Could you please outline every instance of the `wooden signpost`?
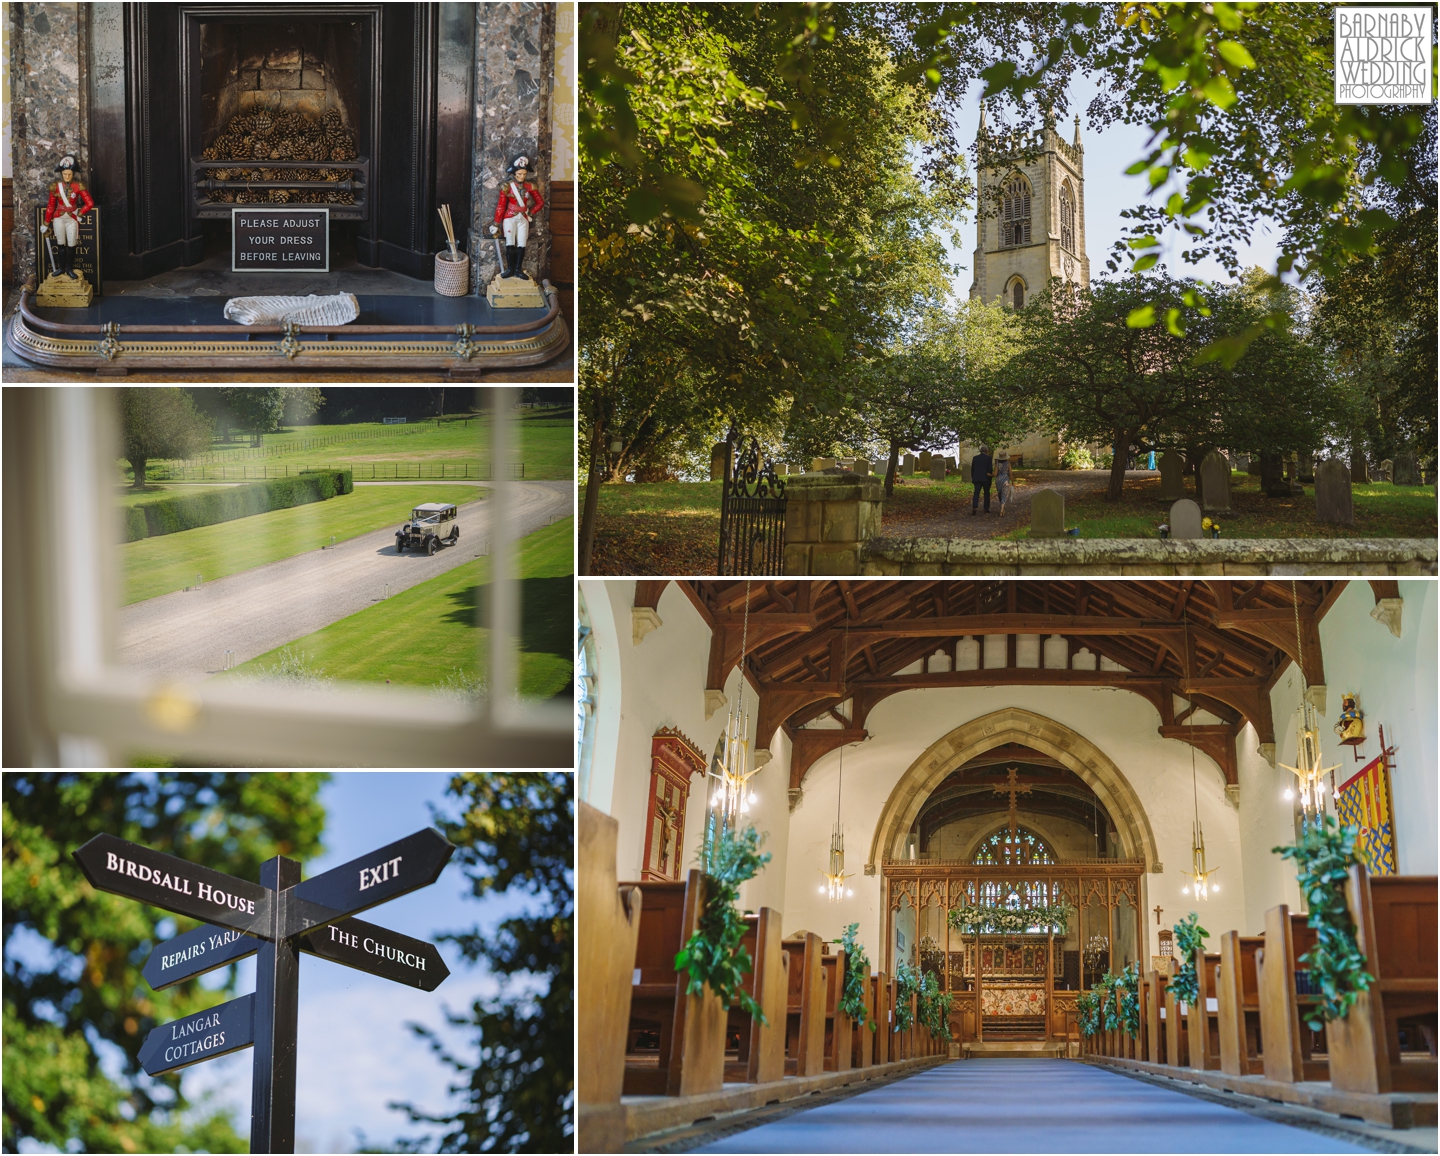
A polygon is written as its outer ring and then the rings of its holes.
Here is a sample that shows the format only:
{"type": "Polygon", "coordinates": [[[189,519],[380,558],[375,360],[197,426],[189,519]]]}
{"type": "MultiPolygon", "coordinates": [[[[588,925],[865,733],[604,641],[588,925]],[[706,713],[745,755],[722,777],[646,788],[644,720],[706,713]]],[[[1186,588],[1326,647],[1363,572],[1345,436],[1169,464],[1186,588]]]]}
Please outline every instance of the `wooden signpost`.
{"type": "Polygon", "coordinates": [[[207,922],[156,947],[141,972],[155,991],[253,954],[257,956],[256,992],[152,1029],[140,1051],[141,1066],[153,1076],[254,1046],[250,1151],[257,1153],[294,1152],[299,951],[427,991],[434,991],[449,973],[435,946],[351,917],[355,914],[434,882],[456,848],[430,827],[302,883],[299,862],[279,856],[262,864],[258,885],[106,834],[96,836],[72,854],[93,887],[207,922]]]}

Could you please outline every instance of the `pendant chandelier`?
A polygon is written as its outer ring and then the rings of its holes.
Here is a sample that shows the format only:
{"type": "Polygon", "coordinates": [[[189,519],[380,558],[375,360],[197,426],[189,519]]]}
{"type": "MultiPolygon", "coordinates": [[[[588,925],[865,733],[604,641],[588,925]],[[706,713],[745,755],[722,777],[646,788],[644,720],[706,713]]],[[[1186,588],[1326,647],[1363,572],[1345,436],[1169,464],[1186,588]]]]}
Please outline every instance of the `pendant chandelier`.
{"type": "MultiPolygon", "coordinates": [[[[1192,755],[1192,799],[1194,810],[1192,833],[1192,856],[1191,871],[1181,873],[1191,879],[1191,883],[1182,888],[1182,894],[1192,894],[1197,899],[1208,899],[1211,891],[1219,891],[1218,884],[1211,883],[1209,878],[1217,872],[1219,868],[1210,868],[1207,864],[1202,825],[1198,813],[1198,786],[1196,764],[1196,748],[1193,740],[1190,744],[1192,755]]],[[[1186,682],[1190,681],[1189,663],[1190,647],[1188,637],[1188,617],[1185,622],[1185,648],[1186,682]]],[[[1190,724],[1192,728],[1195,724],[1194,717],[1198,708],[1192,698],[1191,703],[1190,724]]]]}
{"type": "Polygon", "coordinates": [[[752,767],[749,746],[749,711],[744,704],[745,672],[745,655],[748,643],[748,622],[750,581],[746,582],[745,612],[742,630],[742,644],[739,662],[740,679],[736,697],[726,718],[725,728],[719,739],[708,776],[712,780],[709,804],[714,810],[714,818],[721,830],[737,827],[740,815],[746,814],[758,800],[748,782],[760,769],[752,767]]]}
{"type": "MultiPolygon", "coordinates": [[[[843,787],[843,762],[844,744],[840,749],[840,762],[837,789],[837,815],[831,837],[827,870],[820,871],[824,880],[819,889],[833,903],[848,897],[853,897],[853,890],[846,886],[844,840],[841,822],[841,803],[843,787]]],[[[848,662],[848,624],[847,620],[841,670],[842,683],[848,662]]]]}
{"type": "MultiPolygon", "coordinates": [[[[1292,580],[1292,599],[1295,609],[1295,621],[1297,641],[1297,665],[1301,680],[1301,700],[1296,712],[1295,724],[1297,752],[1296,765],[1278,764],[1281,768],[1292,772],[1296,777],[1302,813],[1307,821],[1325,811],[1326,803],[1323,780],[1325,775],[1332,774],[1331,789],[1335,793],[1333,774],[1339,764],[1324,768],[1321,746],[1320,725],[1317,711],[1309,700],[1303,662],[1303,638],[1300,627],[1296,584],[1292,580]]],[[[1296,790],[1287,786],[1283,795],[1288,801],[1295,797],[1296,790]]]]}

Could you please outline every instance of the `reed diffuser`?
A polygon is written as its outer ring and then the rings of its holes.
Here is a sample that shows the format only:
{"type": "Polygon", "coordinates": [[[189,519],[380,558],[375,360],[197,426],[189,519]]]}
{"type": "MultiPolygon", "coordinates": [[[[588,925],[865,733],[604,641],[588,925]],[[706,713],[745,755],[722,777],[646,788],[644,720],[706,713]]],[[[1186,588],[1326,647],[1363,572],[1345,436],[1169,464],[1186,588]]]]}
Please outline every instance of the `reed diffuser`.
{"type": "Polygon", "coordinates": [[[450,207],[447,203],[438,207],[438,213],[448,241],[448,254],[443,250],[436,254],[434,280],[437,293],[448,296],[465,296],[469,289],[469,257],[458,251],[450,207]]]}

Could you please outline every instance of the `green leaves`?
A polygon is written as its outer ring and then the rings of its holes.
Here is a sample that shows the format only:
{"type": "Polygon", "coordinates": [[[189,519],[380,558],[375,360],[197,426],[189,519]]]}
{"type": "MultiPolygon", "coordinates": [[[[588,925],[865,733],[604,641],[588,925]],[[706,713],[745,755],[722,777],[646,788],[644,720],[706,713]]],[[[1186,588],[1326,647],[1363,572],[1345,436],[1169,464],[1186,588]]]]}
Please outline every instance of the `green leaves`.
{"type": "Polygon", "coordinates": [[[914,1012],[911,1005],[911,996],[917,996],[920,990],[920,976],[918,970],[906,960],[897,963],[895,970],[896,991],[895,1018],[895,1032],[907,1030],[914,1022],[914,1012]]]}
{"type": "Polygon", "coordinates": [[[1148,328],[1154,325],[1156,320],[1156,314],[1155,307],[1149,303],[1130,310],[1126,317],[1125,324],[1127,328],[1135,329],[1148,328]]]}
{"type": "Polygon", "coordinates": [[[949,1016],[954,1000],[953,995],[942,992],[938,978],[934,972],[924,971],[917,993],[917,1010],[920,1022],[931,1034],[933,1038],[947,1041],[951,1039],[949,1016]]]}
{"type": "Polygon", "coordinates": [[[1255,67],[1255,62],[1249,51],[1242,45],[1235,41],[1225,40],[1219,42],[1216,47],[1219,54],[1228,64],[1244,69],[1250,69],[1255,67]]]}
{"type": "Polygon", "coordinates": [[[1195,963],[1195,952],[1203,950],[1204,942],[1210,933],[1198,925],[1198,913],[1192,912],[1174,927],[1176,956],[1182,960],[1178,972],[1171,980],[1169,990],[1174,993],[1178,1001],[1192,1005],[1198,998],[1198,980],[1195,963]]]}
{"type": "Polygon", "coordinates": [[[864,972],[870,961],[863,947],[858,941],[859,925],[857,921],[847,926],[841,939],[836,941],[845,953],[846,969],[839,1007],[841,1011],[862,1027],[867,1026],[873,1032],[876,1026],[875,1021],[867,1015],[864,985],[864,972]]]}
{"type": "Polygon", "coordinates": [[[1014,909],[981,905],[969,905],[951,909],[948,918],[950,926],[963,935],[996,934],[1024,934],[1037,927],[1063,937],[1067,933],[1069,921],[1076,909],[1063,899],[1052,905],[1039,905],[1021,909],[1014,909]]]}
{"type": "Polygon", "coordinates": [[[1317,943],[1296,962],[1308,964],[1312,983],[1319,989],[1322,998],[1306,1021],[1313,1031],[1323,1031],[1323,1024],[1346,1017],[1360,991],[1368,990],[1374,981],[1356,941],[1354,923],[1345,897],[1350,867],[1359,861],[1354,851],[1358,829],[1341,825],[1333,817],[1323,814],[1308,824],[1303,836],[1294,844],[1271,849],[1276,853],[1297,863],[1299,883],[1309,909],[1308,926],[1316,931],[1317,943]]]}

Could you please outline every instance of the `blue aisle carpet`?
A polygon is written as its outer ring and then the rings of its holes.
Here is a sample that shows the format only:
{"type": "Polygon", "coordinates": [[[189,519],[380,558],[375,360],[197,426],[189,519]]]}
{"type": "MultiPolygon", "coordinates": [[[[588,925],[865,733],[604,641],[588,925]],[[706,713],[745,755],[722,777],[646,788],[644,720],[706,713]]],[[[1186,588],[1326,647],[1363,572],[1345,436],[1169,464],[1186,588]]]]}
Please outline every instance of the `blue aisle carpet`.
{"type": "Polygon", "coordinates": [[[697,1150],[707,1152],[760,1153],[1148,1153],[1340,1153],[1368,1151],[1322,1134],[1288,1126],[1074,1061],[1031,1059],[977,1059],[946,1064],[871,1091],[741,1132],[697,1150]]]}

